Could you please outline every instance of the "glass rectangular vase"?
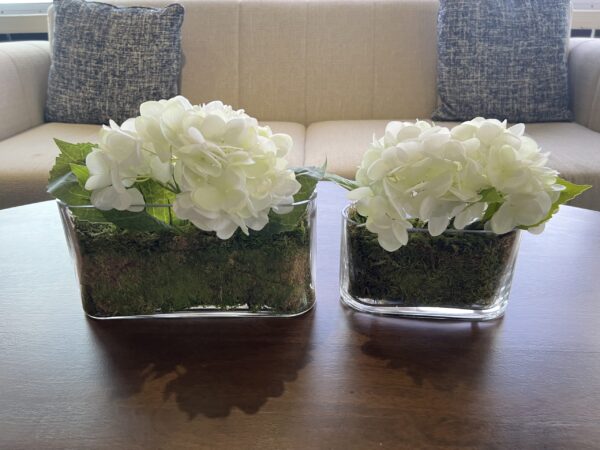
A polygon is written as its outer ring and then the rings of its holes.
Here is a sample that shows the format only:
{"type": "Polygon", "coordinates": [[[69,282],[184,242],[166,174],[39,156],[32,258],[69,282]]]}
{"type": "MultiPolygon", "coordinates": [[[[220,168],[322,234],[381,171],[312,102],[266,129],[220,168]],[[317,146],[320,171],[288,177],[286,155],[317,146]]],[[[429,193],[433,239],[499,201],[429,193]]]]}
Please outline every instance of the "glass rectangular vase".
{"type": "MultiPolygon", "coordinates": [[[[112,224],[82,220],[81,210],[92,206],[69,206],[59,202],[59,208],[69,247],[74,260],[80,286],[83,309],[88,316],[98,319],[133,318],[153,318],[270,316],[287,317],[299,315],[311,309],[315,301],[315,280],[314,276],[316,200],[314,196],[309,200],[293,204],[290,214],[294,215],[293,226],[283,227],[270,223],[261,231],[251,231],[248,236],[238,230],[231,239],[221,240],[213,233],[202,231],[192,226],[156,232],[123,230],[112,224]]],[[[167,204],[161,207],[152,204],[151,208],[171,208],[167,204]]]]}
{"type": "Polygon", "coordinates": [[[448,230],[439,236],[432,237],[426,229],[410,229],[408,244],[393,252],[386,251],[378,243],[377,236],[349,217],[349,206],[342,213],[342,233],[340,279],[340,290],[342,302],[351,307],[362,312],[424,318],[474,320],[489,320],[502,316],[507,307],[519,244],[520,235],[518,229],[501,236],[482,230],[448,230]]]}

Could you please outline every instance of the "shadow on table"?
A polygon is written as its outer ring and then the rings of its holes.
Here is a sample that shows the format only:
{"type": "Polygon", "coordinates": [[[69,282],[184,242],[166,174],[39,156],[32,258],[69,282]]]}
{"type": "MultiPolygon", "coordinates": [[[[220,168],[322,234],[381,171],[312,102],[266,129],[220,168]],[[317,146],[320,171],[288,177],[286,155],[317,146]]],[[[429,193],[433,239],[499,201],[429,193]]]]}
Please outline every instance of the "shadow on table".
{"type": "Polygon", "coordinates": [[[361,346],[362,352],[368,356],[386,361],[389,368],[404,371],[418,387],[423,387],[426,381],[436,390],[451,391],[463,383],[472,387],[485,382],[485,371],[490,355],[494,349],[494,341],[502,324],[502,319],[488,322],[469,322],[411,319],[376,316],[355,312],[346,308],[346,314],[350,325],[353,330],[367,337],[368,341],[361,346]]]}
{"type": "Polygon", "coordinates": [[[144,384],[165,377],[163,401],[173,396],[179,408],[192,419],[200,414],[210,418],[227,417],[235,406],[247,414],[256,414],[269,398],[281,396],[285,390],[285,383],[295,381],[300,370],[310,362],[311,341],[314,313],[311,311],[302,316],[288,319],[256,318],[251,320],[239,319],[206,319],[110,321],[99,322],[89,319],[89,324],[100,347],[106,354],[110,379],[106,381],[120,398],[139,395],[142,400],[153,393],[144,391],[144,384]]]}

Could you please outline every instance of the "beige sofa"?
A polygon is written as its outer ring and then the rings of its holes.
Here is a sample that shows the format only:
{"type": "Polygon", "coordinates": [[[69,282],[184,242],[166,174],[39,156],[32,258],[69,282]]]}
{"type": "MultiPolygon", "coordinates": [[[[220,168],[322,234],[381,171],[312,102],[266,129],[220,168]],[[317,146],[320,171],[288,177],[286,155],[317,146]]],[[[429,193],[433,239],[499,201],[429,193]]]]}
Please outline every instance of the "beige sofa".
{"type": "MultiPolygon", "coordinates": [[[[320,165],[327,158],[330,170],[351,178],[373,134],[381,134],[388,120],[429,118],[436,104],[436,36],[437,0],[182,0],[186,12],[183,30],[184,67],[182,77],[182,94],[197,103],[220,99],[263,120],[276,131],[289,133],[295,141],[290,160],[292,165],[320,165]]],[[[52,141],[53,136],[68,141],[95,141],[98,125],[43,123],[43,111],[50,58],[49,44],[44,42],[0,43],[0,208],[44,200],[47,174],[57,153],[52,141]]],[[[532,123],[526,129],[551,155],[551,164],[572,182],[595,184],[594,188],[580,197],[574,205],[600,210],[600,40],[572,40],[569,60],[570,82],[575,123],[532,123]]],[[[172,1],[127,0],[115,2],[122,5],[164,6],[172,1]]]]}

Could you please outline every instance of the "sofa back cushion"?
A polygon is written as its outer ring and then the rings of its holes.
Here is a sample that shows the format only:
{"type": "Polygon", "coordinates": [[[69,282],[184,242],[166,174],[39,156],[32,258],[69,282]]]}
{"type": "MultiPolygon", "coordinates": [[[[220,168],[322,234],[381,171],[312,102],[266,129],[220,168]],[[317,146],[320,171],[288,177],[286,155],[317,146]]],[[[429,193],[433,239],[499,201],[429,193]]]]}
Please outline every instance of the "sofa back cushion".
{"type": "MultiPolygon", "coordinates": [[[[180,0],[186,11],[182,32],[182,43],[185,60],[182,77],[182,93],[195,104],[219,99],[263,120],[281,120],[307,124],[322,120],[361,119],[424,118],[430,116],[436,105],[436,25],[438,0],[388,0],[373,2],[361,0],[180,0]]],[[[116,0],[114,4],[126,6],[138,5],[156,7],[168,5],[172,0],[116,0]]]]}

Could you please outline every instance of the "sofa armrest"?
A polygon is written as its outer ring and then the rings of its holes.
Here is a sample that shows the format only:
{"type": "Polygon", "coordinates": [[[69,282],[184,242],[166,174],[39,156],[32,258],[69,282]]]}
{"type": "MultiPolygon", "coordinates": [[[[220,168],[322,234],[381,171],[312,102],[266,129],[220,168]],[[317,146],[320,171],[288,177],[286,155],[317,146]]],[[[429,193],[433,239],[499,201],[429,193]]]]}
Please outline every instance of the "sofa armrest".
{"type": "Polygon", "coordinates": [[[48,74],[50,66],[50,50],[48,42],[40,41],[25,41],[21,42],[5,42],[0,44],[0,141],[42,123],[44,119],[44,108],[46,96],[48,74]]]}
{"type": "Polygon", "coordinates": [[[595,131],[600,132],[600,39],[571,39],[571,43],[568,60],[571,107],[576,122],[595,131]]]}

